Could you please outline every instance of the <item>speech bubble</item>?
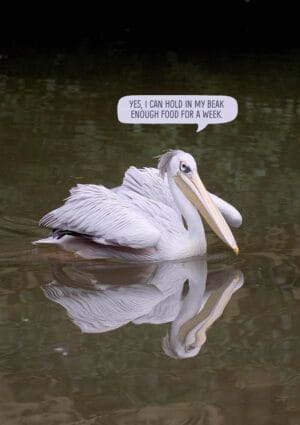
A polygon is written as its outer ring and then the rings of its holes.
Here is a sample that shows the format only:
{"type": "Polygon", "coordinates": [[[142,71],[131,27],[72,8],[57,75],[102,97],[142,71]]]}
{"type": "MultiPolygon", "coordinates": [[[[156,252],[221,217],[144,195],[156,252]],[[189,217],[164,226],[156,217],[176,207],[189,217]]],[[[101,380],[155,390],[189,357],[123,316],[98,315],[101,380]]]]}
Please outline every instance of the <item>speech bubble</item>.
{"type": "Polygon", "coordinates": [[[197,124],[197,133],[202,130],[209,124],[219,124],[229,122],[235,119],[238,113],[238,105],[236,99],[230,96],[216,95],[128,95],[119,99],[117,107],[118,120],[122,123],[133,124],[197,124]]]}

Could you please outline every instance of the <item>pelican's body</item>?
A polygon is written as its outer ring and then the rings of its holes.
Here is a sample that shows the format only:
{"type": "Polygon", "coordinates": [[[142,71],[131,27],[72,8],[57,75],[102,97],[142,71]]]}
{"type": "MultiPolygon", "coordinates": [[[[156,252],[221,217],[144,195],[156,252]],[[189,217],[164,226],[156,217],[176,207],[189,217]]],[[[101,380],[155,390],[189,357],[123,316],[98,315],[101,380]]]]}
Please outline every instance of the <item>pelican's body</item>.
{"type": "Polygon", "coordinates": [[[123,261],[155,261],[176,260],[206,254],[207,246],[204,228],[199,212],[201,213],[210,226],[224,242],[231,246],[234,251],[239,252],[235,240],[225,220],[234,227],[238,227],[242,221],[240,213],[232,206],[218,197],[207,192],[198,175],[195,160],[190,154],[178,150],[168,152],[160,157],[158,168],[140,168],[130,167],[125,174],[122,185],[111,190],[101,185],[79,185],[70,191],[71,195],[63,206],[47,214],[41,219],[40,224],[53,230],[53,235],[36,243],[60,244],[64,249],[73,251],[84,258],[96,258],[115,259],[123,261]]]}

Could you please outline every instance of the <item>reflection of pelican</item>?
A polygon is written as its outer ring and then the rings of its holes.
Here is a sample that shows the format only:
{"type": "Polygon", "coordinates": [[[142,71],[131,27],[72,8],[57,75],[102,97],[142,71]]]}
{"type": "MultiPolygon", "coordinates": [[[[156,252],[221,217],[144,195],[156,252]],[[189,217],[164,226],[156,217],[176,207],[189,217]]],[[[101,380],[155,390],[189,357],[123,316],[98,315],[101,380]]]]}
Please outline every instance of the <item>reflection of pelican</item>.
{"type": "Polygon", "coordinates": [[[101,333],[118,328],[130,322],[137,324],[147,323],[158,324],[172,322],[170,331],[163,341],[163,350],[171,357],[182,358],[195,356],[200,350],[206,339],[206,331],[221,314],[232,295],[243,283],[243,277],[241,272],[231,270],[210,274],[207,280],[207,262],[197,259],[188,261],[172,263],[162,263],[140,266],[115,265],[114,267],[101,264],[81,263],[75,264],[70,270],[60,266],[53,267],[54,282],[42,287],[45,296],[65,307],[71,320],[85,333],[101,333]],[[188,287],[184,285],[188,279],[188,287]]]}
{"type": "Polygon", "coordinates": [[[100,185],[79,185],[71,190],[71,195],[63,206],[47,214],[41,219],[40,224],[53,230],[53,236],[36,242],[61,244],[65,249],[73,251],[86,258],[113,258],[128,261],[159,261],[181,259],[206,254],[206,240],[203,224],[198,211],[217,235],[238,254],[238,248],[227,222],[232,226],[240,226],[242,219],[238,211],[232,206],[216,196],[208,193],[199,177],[195,160],[191,155],[179,150],[174,150],[166,153],[160,157],[158,169],[150,168],[138,169],[134,167],[129,168],[120,187],[110,190],[100,185]]]}

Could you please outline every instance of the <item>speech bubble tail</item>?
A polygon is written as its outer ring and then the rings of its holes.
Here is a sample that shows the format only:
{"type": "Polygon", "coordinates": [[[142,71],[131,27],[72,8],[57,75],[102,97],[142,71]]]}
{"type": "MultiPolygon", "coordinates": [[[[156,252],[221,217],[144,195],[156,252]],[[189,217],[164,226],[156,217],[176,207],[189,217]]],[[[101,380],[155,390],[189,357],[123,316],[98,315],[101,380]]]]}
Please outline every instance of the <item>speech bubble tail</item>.
{"type": "Polygon", "coordinates": [[[203,130],[207,125],[208,124],[203,122],[199,122],[197,123],[197,127],[196,131],[197,133],[203,130]]]}

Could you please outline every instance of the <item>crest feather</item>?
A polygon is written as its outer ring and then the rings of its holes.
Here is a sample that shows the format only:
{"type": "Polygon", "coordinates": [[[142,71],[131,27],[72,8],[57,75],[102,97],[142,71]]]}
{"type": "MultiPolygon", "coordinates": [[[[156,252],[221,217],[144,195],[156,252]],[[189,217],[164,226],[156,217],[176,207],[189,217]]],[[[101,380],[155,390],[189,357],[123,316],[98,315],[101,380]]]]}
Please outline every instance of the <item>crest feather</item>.
{"type": "Polygon", "coordinates": [[[171,160],[174,156],[180,152],[180,150],[168,150],[167,152],[157,157],[158,159],[159,157],[158,167],[159,173],[162,178],[164,178],[165,174],[167,171],[168,166],[171,160]]]}

